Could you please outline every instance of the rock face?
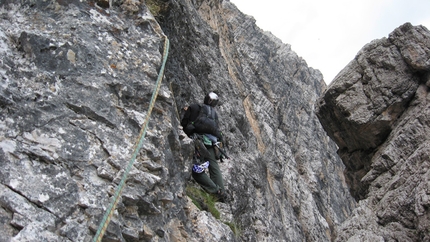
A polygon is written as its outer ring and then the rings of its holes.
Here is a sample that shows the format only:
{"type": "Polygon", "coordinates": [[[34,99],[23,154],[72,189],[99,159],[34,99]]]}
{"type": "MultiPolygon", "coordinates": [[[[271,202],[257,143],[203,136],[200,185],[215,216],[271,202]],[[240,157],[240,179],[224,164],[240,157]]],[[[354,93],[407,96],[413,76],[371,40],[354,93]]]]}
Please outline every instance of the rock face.
{"type": "MultiPolygon", "coordinates": [[[[214,0],[200,1],[140,1],[24,0],[20,1],[2,0],[0,4],[0,73],[1,77],[0,96],[0,241],[90,241],[94,236],[128,165],[141,127],[145,119],[161,64],[165,34],[170,40],[171,46],[163,82],[153,110],[144,143],[128,176],[120,200],[102,241],[333,241],[337,236],[340,224],[348,218],[356,204],[348,190],[343,173],[344,166],[336,153],[337,147],[326,134],[314,112],[315,102],[326,88],[321,73],[309,67],[291,48],[272,35],[259,29],[252,17],[244,15],[229,1],[214,0]],[[221,164],[231,202],[217,205],[222,215],[218,220],[208,212],[198,210],[186,195],[185,188],[191,183],[190,174],[193,143],[182,131],[179,122],[185,106],[194,102],[201,102],[207,91],[216,91],[221,99],[218,111],[225,136],[227,151],[232,158],[221,164]],[[225,224],[233,224],[239,228],[235,233],[225,224]]],[[[420,82],[416,79],[407,95],[411,101],[420,82]]],[[[398,105],[390,113],[402,109],[407,104],[397,100],[398,105]]],[[[375,143],[390,132],[386,128],[375,143]]],[[[390,221],[389,209],[383,219],[390,221]]]]}
{"type": "Polygon", "coordinates": [[[430,122],[429,102],[430,70],[430,32],[423,26],[414,27],[407,23],[394,30],[389,37],[374,41],[364,47],[345,69],[341,71],[326,91],[318,101],[317,114],[326,131],[339,147],[338,152],[346,167],[346,177],[351,189],[351,194],[360,202],[352,217],[342,225],[337,241],[430,241],[430,163],[429,159],[430,143],[430,122]]]}
{"type": "Polygon", "coordinates": [[[242,14],[227,1],[201,1],[192,6],[188,1],[178,1],[172,4],[170,12],[160,25],[172,41],[172,47],[166,76],[171,81],[176,102],[179,108],[196,101],[200,102],[205,92],[213,90],[220,94],[222,102],[219,109],[223,131],[226,131],[228,149],[233,159],[226,163],[224,172],[228,188],[234,200],[231,207],[235,220],[242,229],[240,240],[248,241],[328,241],[336,236],[336,228],[347,216],[355,204],[345,188],[342,172],[343,168],[333,150],[336,149],[323,131],[313,111],[315,102],[325,86],[321,74],[311,68],[286,45],[270,34],[257,29],[254,18],[242,14]]]}

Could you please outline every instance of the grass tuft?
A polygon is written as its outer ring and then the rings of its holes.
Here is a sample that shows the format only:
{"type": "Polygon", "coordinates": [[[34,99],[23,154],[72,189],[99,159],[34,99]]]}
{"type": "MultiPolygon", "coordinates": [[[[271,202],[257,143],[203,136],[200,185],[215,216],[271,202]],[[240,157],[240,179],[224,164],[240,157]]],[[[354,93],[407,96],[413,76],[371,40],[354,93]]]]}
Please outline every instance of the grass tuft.
{"type": "Polygon", "coordinates": [[[154,17],[158,17],[162,16],[164,12],[166,12],[168,8],[168,4],[159,0],[145,0],[146,4],[149,10],[154,17]]]}
{"type": "Polygon", "coordinates": [[[236,237],[240,236],[241,233],[241,229],[240,228],[236,223],[232,222],[223,222],[227,225],[228,225],[233,232],[236,237]]]}
{"type": "Polygon", "coordinates": [[[215,208],[216,197],[212,195],[207,193],[198,187],[190,185],[186,187],[186,192],[187,196],[191,198],[192,202],[201,210],[204,210],[209,212],[217,219],[221,218],[220,217],[220,212],[215,208]]]}

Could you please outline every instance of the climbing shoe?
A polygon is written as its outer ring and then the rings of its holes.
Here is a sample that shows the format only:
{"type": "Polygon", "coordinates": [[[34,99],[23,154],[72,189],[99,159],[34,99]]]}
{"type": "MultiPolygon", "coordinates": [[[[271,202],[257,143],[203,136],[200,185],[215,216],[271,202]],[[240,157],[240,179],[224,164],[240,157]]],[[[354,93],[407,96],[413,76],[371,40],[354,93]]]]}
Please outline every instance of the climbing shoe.
{"type": "Polygon", "coordinates": [[[216,195],[217,201],[223,203],[229,202],[228,201],[228,197],[225,191],[219,190],[216,195]]]}

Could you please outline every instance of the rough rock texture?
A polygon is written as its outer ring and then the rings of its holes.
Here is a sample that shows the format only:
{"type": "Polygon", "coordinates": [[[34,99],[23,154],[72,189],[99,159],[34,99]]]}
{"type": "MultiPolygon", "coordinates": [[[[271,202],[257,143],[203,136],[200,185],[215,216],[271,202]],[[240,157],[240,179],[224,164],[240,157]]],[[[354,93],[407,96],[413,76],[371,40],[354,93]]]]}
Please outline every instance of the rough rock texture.
{"type": "Polygon", "coordinates": [[[272,35],[257,28],[254,18],[241,14],[231,2],[218,0],[198,1],[144,1],[26,0],[18,1],[0,0],[0,76],[0,234],[0,241],[91,241],[128,164],[141,126],[145,118],[162,59],[164,33],[170,39],[171,48],[164,78],[150,121],[144,144],[129,175],[119,203],[104,237],[104,241],[330,241],[336,238],[340,224],[347,219],[356,205],[348,190],[343,173],[344,167],[336,152],[337,147],[327,136],[314,112],[314,104],[325,87],[321,73],[311,68],[286,45],[272,35]],[[179,124],[182,108],[193,102],[201,102],[206,91],[216,91],[220,96],[219,114],[226,140],[227,151],[232,158],[221,164],[231,202],[217,205],[223,216],[218,220],[208,212],[198,210],[185,194],[185,187],[191,183],[190,176],[192,141],[184,135],[179,124]],[[235,224],[239,229],[235,235],[226,223],[235,224]]]}
{"type": "Polygon", "coordinates": [[[332,151],[336,149],[323,131],[314,112],[314,103],[325,86],[320,72],[308,67],[303,59],[291,50],[290,46],[282,43],[275,36],[257,29],[254,18],[242,14],[227,1],[198,1],[193,5],[188,1],[172,2],[170,13],[162,22],[162,28],[172,41],[172,49],[169,61],[169,68],[166,75],[171,82],[178,108],[196,101],[200,102],[205,92],[213,90],[220,94],[221,102],[220,109],[222,128],[226,132],[226,142],[233,159],[224,165],[227,187],[233,198],[231,210],[236,222],[242,227],[241,239],[247,241],[327,241],[336,237],[336,228],[348,215],[354,204],[345,188],[342,172],[343,168],[336,155],[332,151]]]}
{"type": "Polygon", "coordinates": [[[317,114],[328,133],[339,146],[338,152],[346,167],[346,177],[351,189],[351,194],[360,202],[352,217],[342,225],[337,241],[430,241],[430,161],[429,157],[430,145],[430,101],[430,33],[424,26],[416,26],[406,23],[395,30],[386,38],[374,41],[364,47],[345,69],[341,71],[319,100],[317,114]]]}

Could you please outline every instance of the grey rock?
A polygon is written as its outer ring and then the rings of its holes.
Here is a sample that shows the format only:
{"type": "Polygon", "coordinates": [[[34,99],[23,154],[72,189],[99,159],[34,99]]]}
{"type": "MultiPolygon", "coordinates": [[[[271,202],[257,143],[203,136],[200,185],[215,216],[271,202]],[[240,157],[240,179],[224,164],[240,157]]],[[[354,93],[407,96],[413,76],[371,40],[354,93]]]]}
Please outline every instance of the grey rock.
{"type": "MultiPolygon", "coordinates": [[[[41,241],[90,241],[98,230],[105,213],[123,180],[124,186],[104,237],[105,241],[332,241],[338,236],[340,226],[352,213],[356,203],[349,193],[343,171],[345,167],[336,153],[337,146],[327,135],[314,112],[316,101],[326,88],[322,74],[309,66],[287,45],[271,34],[258,28],[253,17],[242,14],[230,1],[155,1],[159,12],[139,1],[88,1],[6,0],[0,2],[0,79],[0,183],[0,219],[5,223],[0,229],[0,240],[25,241],[31,238],[41,241]],[[218,108],[226,150],[231,158],[220,164],[231,202],[218,206],[222,213],[221,220],[195,207],[186,195],[185,188],[190,183],[193,147],[192,140],[185,135],[180,124],[183,108],[194,102],[201,102],[207,91],[216,91],[221,99],[218,108]],[[131,166],[132,157],[141,127],[146,117],[163,56],[164,34],[169,38],[171,46],[162,84],[153,109],[143,145],[131,166]],[[225,223],[236,224],[237,235],[225,223]]],[[[375,102],[388,106],[398,104],[394,114],[401,114],[403,102],[397,98],[379,100],[375,94],[375,102]]],[[[390,120],[381,119],[375,129],[385,127],[379,139],[368,139],[372,146],[380,141],[390,120]]],[[[405,98],[412,98],[415,86],[402,86],[399,81],[399,90],[406,90],[405,98]]],[[[404,76],[413,75],[402,66],[394,68],[404,76]]],[[[371,113],[356,113],[366,123],[371,113]]],[[[422,205],[429,204],[425,193],[420,194],[422,205]]],[[[423,62],[410,62],[423,67],[423,62]]],[[[388,220],[389,214],[380,214],[388,220]]],[[[425,214],[425,206],[420,211],[425,214]]]]}
{"type": "Polygon", "coordinates": [[[54,230],[56,222],[56,217],[51,213],[40,208],[25,198],[7,187],[1,185],[0,188],[1,190],[0,201],[2,208],[4,208],[11,212],[13,216],[8,223],[14,227],[15,227],[21,230],[18,235],[18,238],[24,237],[25,238],[30,235],[33,229],[37,230],[37,233],[44,233],[45,230],[50,231],[54,230]],[[28,226],[33,227],[28,231],[21,231],[22,229],[28,226]]]}
{"type": "Polygon", "coordinates": [[[429,151],[428,94],[430,67],[428,61],[430,57],[430,33],[424,26],[414,26],[407,23],[395,29],[387,38],[374,41],[364,47],[350,64],[341,71],[319,100],[317,107],[317,115],[329,135],[339,146],[338,152],[346,167],[346,177],[353,196],[360,201],[358,207],[353,214],[343,225],[336,241],[429,241],[428,193],[429,167],[428,155],[429,151]]]}

